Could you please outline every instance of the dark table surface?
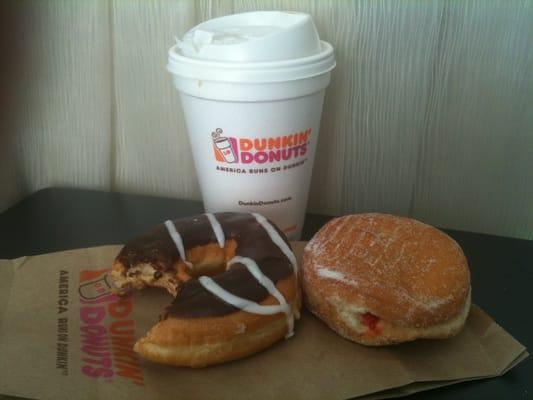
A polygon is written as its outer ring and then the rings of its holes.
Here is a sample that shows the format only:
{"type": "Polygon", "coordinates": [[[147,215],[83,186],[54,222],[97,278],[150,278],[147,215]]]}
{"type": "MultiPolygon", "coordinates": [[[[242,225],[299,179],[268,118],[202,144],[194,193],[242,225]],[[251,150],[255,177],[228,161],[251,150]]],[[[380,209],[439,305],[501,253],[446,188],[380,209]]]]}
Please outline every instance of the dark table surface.
{"type": "MultiPolygon", "coordinates": [[[[0,214],[0,258],[9,258],[98,245],[123,243],[130,238],[167,219],[174,219],[203,212],[201,202],[95,191],[52,188],[39,191],[0,214]]],[[[469,261],[472,277],[473,301],[486,311],[511,334],[528,348],[533,347],[533,321],[530,307],[533,278],[533,241],[524,240],[451,230],[444,230],[461,245],[469,261]]],[[[533,398],[533,361],[529,358],[502,377],[465,383],[411,395],[409,399],[518,399],[533,398]]],[[[307,240],[326,222],[333,217],[307,214],[302,239],[307,240]]]]}

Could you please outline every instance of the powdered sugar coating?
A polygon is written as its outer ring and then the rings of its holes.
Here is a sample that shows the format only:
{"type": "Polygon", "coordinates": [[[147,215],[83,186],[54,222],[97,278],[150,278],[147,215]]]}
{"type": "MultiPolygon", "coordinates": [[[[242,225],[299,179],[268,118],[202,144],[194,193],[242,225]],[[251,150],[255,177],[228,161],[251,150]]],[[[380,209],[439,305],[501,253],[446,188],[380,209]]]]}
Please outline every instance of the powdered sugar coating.
{"type": "Polygon", "coordinates": [[[383,214],[359,214],[334,219],[324,226],[305,247],[302,270],[304,290],[313,290],[323,296],[337,294],[351,303],[362,307],[383,318],[401,325],[427,326],[447,320],[456,314],[463,306],[469,291],[469,272],[464,254],[455,241],[437,229],[415,220],[383,214]]]}
{"type": "Polygon", "coordinates": [[[335,271],[332,270],[325,267],[317,267],[317,271],[318,275],[324,278],[327,278],[337,280],[345,281],[345,275],[339,272],[335,271]]]}
{"type": "Polygon", "coordinates": [[[357,281],[347,278],[343,273],[336,271],[331,267],[317,266],[316,272],[319,276],[323,278],[341,282],[345,284],[357,287],[360,285],[357,282],[357,281]]]}

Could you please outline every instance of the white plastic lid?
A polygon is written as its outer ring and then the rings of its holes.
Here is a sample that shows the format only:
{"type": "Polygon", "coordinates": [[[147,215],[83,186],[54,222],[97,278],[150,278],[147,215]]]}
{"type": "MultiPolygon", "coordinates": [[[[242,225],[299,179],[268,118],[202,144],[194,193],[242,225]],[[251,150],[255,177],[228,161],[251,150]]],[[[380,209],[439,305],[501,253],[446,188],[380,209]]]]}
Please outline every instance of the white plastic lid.
{"type": "Polygon", "coordinates": [[[331,71],[335,66],[332,46],[320,40],[316,28],[310,15],[302,13],[291,12],[267,11],[237,14],[214,19],[202,23],[187,32],[181,40],[169,50],[169,62],[167,67],[170,72],[178,76],[203,80],[234,82],[277,82],[301,79],[318,75],[331,71]]]}

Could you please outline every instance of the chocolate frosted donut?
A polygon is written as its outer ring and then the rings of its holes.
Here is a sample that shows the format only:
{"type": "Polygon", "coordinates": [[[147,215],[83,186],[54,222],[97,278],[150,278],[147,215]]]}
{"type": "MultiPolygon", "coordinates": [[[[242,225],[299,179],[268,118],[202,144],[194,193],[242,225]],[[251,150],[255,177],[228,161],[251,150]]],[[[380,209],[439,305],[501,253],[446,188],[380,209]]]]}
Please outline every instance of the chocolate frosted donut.
{"type": "Polygon", "coordinates": [[[297,267],[295,258],[283,233],[261,215],[244,213],[220,213],[200,215],[175,221],[168,221],[125,245],[115,260],[111,273],[115,285],[120,289],[150,286],[164,287],[176,297],[158,322],[133,348],[143,357],[157,362],[196,367],[219,363],[242,357],[264,349],[279,339],[292,336],[294,315],[298,316],[300,299],[296,275],[297,267]]]}

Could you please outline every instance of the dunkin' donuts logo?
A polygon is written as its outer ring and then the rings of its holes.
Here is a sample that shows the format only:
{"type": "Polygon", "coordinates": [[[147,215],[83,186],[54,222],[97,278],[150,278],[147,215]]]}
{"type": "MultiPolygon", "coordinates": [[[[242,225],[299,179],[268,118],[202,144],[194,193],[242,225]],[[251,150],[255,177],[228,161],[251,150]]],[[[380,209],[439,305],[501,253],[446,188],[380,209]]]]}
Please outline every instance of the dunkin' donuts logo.
{"type": "Polygon", "coordinates": [[[311,129],[282,136],[262,138],[239,138],[224,136],[222,129],[218,128],[211,134],[213,142],[213,147],[215,158],[218,162],[231,164],[236,163],[247,164],[254,163],[261,164],[292,160],[303,156],[306,154],[311,134],[311,129]]]}
{"type": "Polygon", "coordinates": [[[96,379],[106,379],[111,382],[115,376],[127,379],[136,385],[144,386],[144,380],[138,357],[133,350],[133,345],[135,341],[134,330],[134,322],[131,316],[133,308],[132,296],[119,297],[111,293],[111,287],[107,273],[109,269],[104,270],[81,270],[80,275],[79,295],[80,299],[80,331],[82,356],[81,363],[81,371],[85,376],[96,379]]]}

